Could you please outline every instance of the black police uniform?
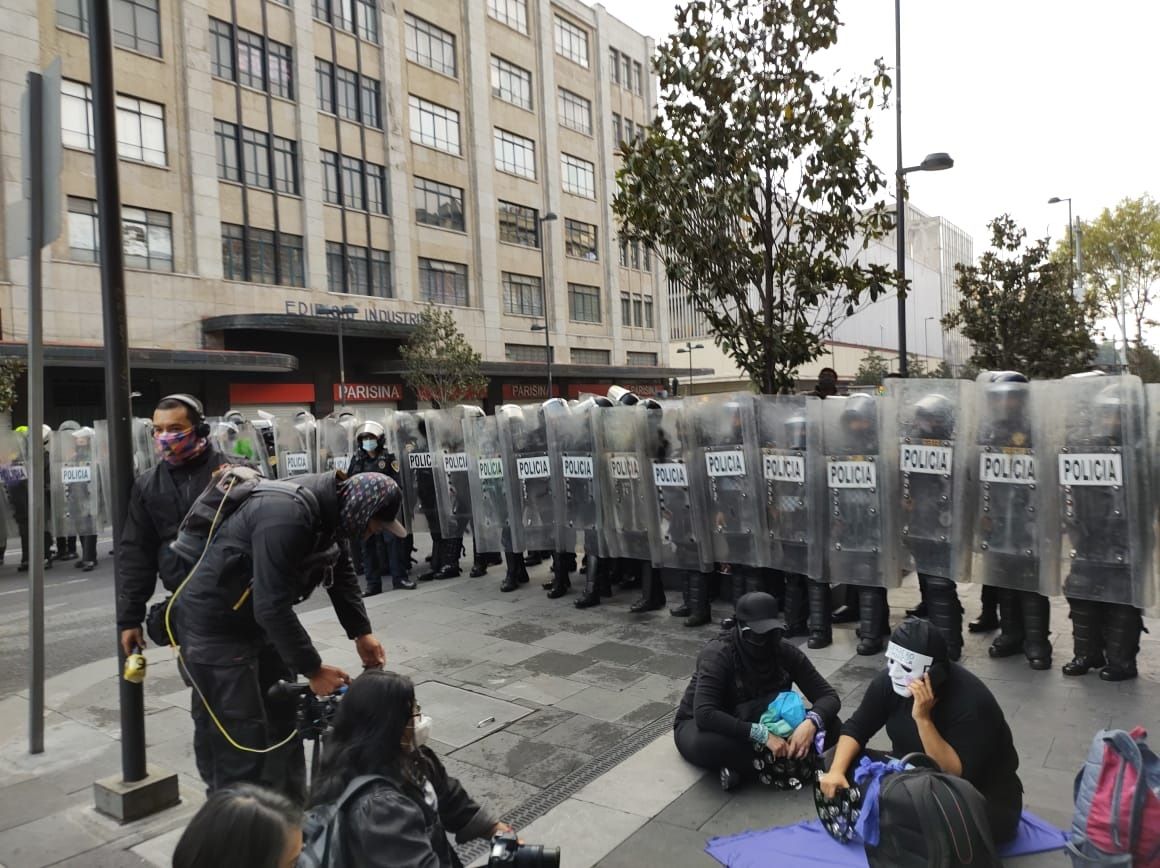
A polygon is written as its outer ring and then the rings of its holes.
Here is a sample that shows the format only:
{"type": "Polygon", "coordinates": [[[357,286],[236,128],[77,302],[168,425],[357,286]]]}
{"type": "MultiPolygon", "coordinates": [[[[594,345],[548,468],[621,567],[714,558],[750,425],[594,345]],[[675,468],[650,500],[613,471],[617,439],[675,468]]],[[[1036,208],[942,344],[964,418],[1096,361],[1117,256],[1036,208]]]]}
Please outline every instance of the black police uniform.
{"type": "MultiPolygon", "coordinates": [[[[395,542],[396,538],[386,539],[380,534],[373,534],[365,540],[351,538],[349,546],[361,548],[368,595],[382,592],[382,578],[386,571],[396,583],[406,578],[407,567],[405,554],[401,552],[401,541],[395,542]]],[[[347,471],[348,477],[370,471],[391,477],[401,488],[401,481],[395,456],[380,445],[373,456],[359,447],[350,460],[347,471]]]]}

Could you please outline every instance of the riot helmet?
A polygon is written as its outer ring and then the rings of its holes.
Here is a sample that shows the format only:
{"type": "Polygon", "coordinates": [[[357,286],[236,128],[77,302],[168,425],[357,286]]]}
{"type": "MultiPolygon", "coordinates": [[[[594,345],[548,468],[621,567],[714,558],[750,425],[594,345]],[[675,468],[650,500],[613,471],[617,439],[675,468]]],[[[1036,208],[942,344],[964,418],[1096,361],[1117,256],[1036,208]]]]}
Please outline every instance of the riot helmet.
{"type": "Polygon", "coordinates": [[[786,444],[785,448],[804,451],[807,447],[808,425],[806,417],[801,414],[795,414],[786,420],[784,424],[786,444]]]}
{"type": "Polygon", "coordinates": [[[641,399],[629,390],[619,385],[615,385],[608,388],[607,397],[615,403],[626,406],[631,406],[639,403],[641,399]]]}
{"type": "Polygon", "coordinates": [[[66,420],[59,426],[58,430],[62,432],[70,432],[79,430],[81,426],[79,423],[73,420],[66,420]]]}
{"type": "Polygon", "coordinates": [[[1095,435],[1116,442],[1122,440],[1122,413],[1123,401],[1119,383],[1107,386],[1097,393],[1093,401],[1092,416],[1092,423],[1095,435]]]}
{"type": "Polygon", "coordinates": [[[873,434],[877,419],[877,411],[874,397],[864,394],[856,394],[845,399],[846,403],[841,414],[841,424],[848,433],[861,434],[873,434]]]}
{"type": "Polygon", "coordinates": [[[246,420],[243,414],[237,410],[231,409],[226,412],[223,418],[226,422],[230,422],[239,427],[245,424],[246,420]]]}
{"type": "Polygon", "coordinates": [[[1027,400],[1027,391],[1024,387],[1029,381],[1022,373],[1012,371],[981,373],[980,379],[989,375],[987,392],[992,414],[998,420],[1009,423],[1023,421],[1027,400]]]}
{"type": "Polygon", "coordinates": [[[368,420],[358,427],[356,431],[356,440],[365,453],[371,454],[383,448],[385,440],[385,430],[381,424],[372,420],[368,420]]]}
{"type": "Polygon", "coordinates": [[[953,401],[940,394],[928,394],[915,404],[914,423],[917,435],[923,439],[947,440],[954,436],[955,417],[953,401]]]}

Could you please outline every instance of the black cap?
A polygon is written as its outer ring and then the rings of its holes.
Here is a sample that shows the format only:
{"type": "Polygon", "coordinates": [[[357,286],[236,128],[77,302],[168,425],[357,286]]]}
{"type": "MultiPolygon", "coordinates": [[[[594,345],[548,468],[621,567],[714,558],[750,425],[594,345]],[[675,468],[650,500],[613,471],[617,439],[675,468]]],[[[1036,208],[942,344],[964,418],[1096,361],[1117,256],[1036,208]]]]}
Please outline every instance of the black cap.
{"type": "Polygon", "coordinates": [[[941,632],[926,620],[911,616],[906,618],[893,632],[890,638],[890,642],[917,653],[931,657],[934,662],[948,662],[949,656],[946,641],[941,632]]]}
{"type": "Polygon", "coordinates": [[[735,616],[738,622],[760,634],[767,633],[782,625],[778,613],[778,606],[774,597],[768,593],[760,592],[745,593],[738,601],[735,610],[735,616]]]}

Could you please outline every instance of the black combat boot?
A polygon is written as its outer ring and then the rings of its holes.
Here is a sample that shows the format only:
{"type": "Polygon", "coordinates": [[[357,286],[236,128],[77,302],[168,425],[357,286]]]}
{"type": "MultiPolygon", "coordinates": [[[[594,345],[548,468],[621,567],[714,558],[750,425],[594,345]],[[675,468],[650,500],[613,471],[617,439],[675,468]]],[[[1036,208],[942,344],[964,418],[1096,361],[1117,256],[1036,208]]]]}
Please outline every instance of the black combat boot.
{"type": "Polygon", "coordinates": [[[1107,664],[1100,672],[1101,680],[1112,682],[1134,679],[1138,675],[1136,662],[1143,623],[1140,611],[1131,606],[1123,604],[1105,604],[1103,621],[1107,658],[1107,664]]]}
{"type": "Polygon", "coordinates": [[[642,562],[629,558],[618,558],[617,563],[618,579],[621,589],[633,589],[642,587],[642,577],[641,566],[642,562]]]}
{"type": "Polygon", "coordinates": [[[65,561],[74,560],[78,558],[76,543],[76,538],[60,537],[56,537],[56,549],[57,553],[56,560],[61,561],[65,561]]]}
{"type": "Polygon", "coordinates": [[[785,630],[784,637],[791,637],[809,635],[809,603],[806,576],[786,573],[784,578],[786,594],[784,612],[785,630]]]}
{"type": "Polygon", "coordinates": [[[920,576],[920,582],[925,582],[924,601],[930,622],[942,633],[946,641],[950,661],[957,662],[961,657],[963,643],[962,628],[963,609],[959,600],[955,583],[948,579],[933,576],[924,578],[920,576]]]}
{"type": "Polygon", "coordinates": [[[1092,669],[1099,669],[1105,666],[1106,660],[1104,652],[1103,621],[1105,604],[1093,601],[1075,598],[1068,598],[1069,608],[1069,617],[1072,623],[1073,641],[1073,659],[1062,667],[1063,675],[1075,677],[1085,675],[1092,669]]]}
{"type": "Polygon", "coordinates": [[[570,590],[571,586],[565,553],[553,553],[552,560],[552,582],[547,594],[549,599],[556,599],[565,595],[570,590]]]}
{"type": "Polygon", "coordinates": [[[707,624],[711,621],[710,586],[710,574],[698,571],[690,571],[690,592],[689,597],[691,612],[684,622],[684,626],[691,628],[707,624]]]}
{"type": "Polygon", "coordinates": [[[603,559],[590,555],[585,557],[582,571],[586,580],[583,594],[573,603],[578,608],[583,609],[598,605],[601,597],[610,597],[612,593],[611,580],[610,559],[603,559]]]}
{"type": "Polygon", "coordinates": [[[859,641],[856,651],[860,656],[871,656],[881,652],[890,633],[886,588],[866,587],[858,589],[860,614],[859,641]]]}
{"type": "Polygon", "coordinates": [[[446,537],[442,539],[439,569],[433,572],[433,578],[437,580],[446,580],[461,576],[459,561],[462,550],[462,539],[457,537],[446,537]]]}
{"type": "Polygon", "coordinates": [[[809,638],[807,644],[810,649],[820,649],[828,647],[832,642],[831,600],[830,585],[825,582],[821,582],[810,579],[807,583],[808,597],[808,622],[809,638]]]}
{"type": "Polygon", "coordinates": [[[507,566],[505,577],[499,589],[503,592],[511,592],[517,590],[520,584],[529,582],[522,552],[505,552],[504,556],[507,566]]]}
{"type": "Polygon", "coordinates": [[[419,575],[418,582],[425,582],[433,580],[442,567],[442,560],[444,548],[442,535],[433,529],[431,532],[432,544],[432,551],[430,557],[426,559],[429,563],[429,569],[419,575]]]}
{"type": "Polygon", "coordinates": [[[918,579],[920,594],[920,601],[918,605],[906,610],[906,616],[915,617],[924,619],[928,618],[929,607],[928,602],[928,578],[919,573],[918,579]]]}
{"type": "Polygon", "coordinates": [[[1024,638],[1024,626],[1020,592],[1001,587],[998,591],[998,601],[1000,634],[993,642],[988,651],[991,658],[1002,658],[1018,654],[1023,650],[1024,638]]]}
{"type": "Polygon", "coordinates": [[[1000,626],[997,611],[999,603],[1000,589],[994,586],[984,585],[981,591],[981,609],[979,617],[969,623],[968,630],[972,633],[984,633],[993,631],[1000,626]]]}
{"type": "Polygon", "coordinates": [[[1050,612],[1050,601],[1046,596],[1033,592],[1022,592],[1021,602],[1024,631],[1024,651],[1032,670],[1049,670],[1052,665],[1052,648],[1049,638],[1050,612]]]}
{"type": "Polygon", "coordinates": [[[641,613],[658,610],[664,608],[666,601],[661,568],[654,568],[648,561],[641,561],[639,565],[642,587],[642,596],[630,606],[630,612],[641,613]]]}
{"type": "MultiPolygon", "coordinates": [[[[859,588],[848,585],[842,585],[840,597],[844,601],[832,612],[832,622],[836,624],[859,622],[861,617],[859,610],[859,588]]],[[[831,597],[835,596],[831,592],[831,597]]]]}
{"type": "Polygon", "coordinates": [[[763,591],[774,597],[778,604],[778,610],[784,613],[786,598],[786,574],[778,570],[755,569],[750,568],[750,576],[747,580],[747,589],[753,591],[763,591]]]}
{"type": "Polygon", "coordinates": [[[490,561],[487,555],[478,551],[474,535],[472,538],[473,550],[472,548],[473,561],[469,576],[472,578],[477,578],[486,574],[490,561]]]}
{"type": "Polygon", "coordinates": [[[681,602],[675,607],[670,610],[670,615],[674,617],[687,618],[692,614],[691,601],[691,574],[686,571],[682,573],[682,595],[681,602]]]}
{"type": "Polygon", "coordinates": [[[539,551],[528,551],[525,557],[525,566],[530,567],[536,566],[542,563],[544,559],[543,553],[539,551]]]}
{"type": "Polygon", "coordinates": [[[723,587],[727,581],[731,594],[729,600],[735,606],[743,595],[748,592],[747,583],[748,576],[746,568],[740,565],[721,565],[718,570],[723,587]]]}

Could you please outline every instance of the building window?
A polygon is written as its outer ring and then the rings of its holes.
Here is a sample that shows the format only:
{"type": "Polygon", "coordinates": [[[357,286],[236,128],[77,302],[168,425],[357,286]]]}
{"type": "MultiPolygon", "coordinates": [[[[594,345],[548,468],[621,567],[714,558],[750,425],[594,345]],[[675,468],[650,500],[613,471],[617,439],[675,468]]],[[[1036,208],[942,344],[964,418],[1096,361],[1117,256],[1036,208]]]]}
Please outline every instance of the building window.
{"type": "Polygon", "coordinates": [[[272,41],[269,41],[268,70],[269,91],[271,95],[290,100],[294,100],[292,49],[288,46],[272,41]]]}
{"type": "Polygon", "coordinates": [[[460,145],[459,112],[428,101],[411,94],[409,99],[410,111],[411,141],[455,155],[461,154],[460,145]]]}
{"type": "Polygon", "coordinates": [[[576,322],[601,323],[600,288],[596,286],[568,283],[570,319],[576,322]]]}
{"type": "Polygon", "coordinates": [[[362,76],[360,80],[361,107],[362,113],[362,123],[367,126],[375,128],[382,128],[380,104],[380,82],[376,79],[362,76]]]}
{"type": "Polygon", "coordinates": [[[571,351],[571,361],[573,364],[596,365],[608,365],[611,361],[611,355],[609,350],[582,348],[573,348],[571,351]]]}
{"type": "Polygon", "coordinates": [[[345,207],[360,210],[365,210],[365,200],[362,177],[363,173],[361,160],[352,157],[345,156],[341,158],[341,179],[343,195],[342,203],[345,207]]]}
{"type": "Polygon", "coordinates": [[[642,243],[643,271],[651,273],[652,271],[652,256],[650,247],[647,242],[642,243]]]}
{"type": "Polygon", "coordinates": [[[359,98],[358,73],[342,67],[335,67],[335,85],[337,114],[347,119],[357,122],[359,121],[359,98]]]}
{"type": "Polygon", "coordinates": [[[390,252],[371,249],[370,254],[370,295],[377,297],[390,298],[393,294],[391,279],[390,252]]]}
{"type": "Polygon", "coordinates": [[[566,252],[567,256],[594,261],[598,260],[597,241],[597,229],[595,225],[569,219],[565,219],[565,230],[566,252]]]}
{"type": "Polygon", "coordinates": [[[642,66],[640,62],[633,61],[633,89],[636,94],[643,96],[643,83],[642,66]]]}
{"type": "Polygon", "coordinates": [[[379,10],[377,4],[374,0],[356,0],[355,4],[357,16],[358,32],[360,37],[364,40],[375,44],[379,44],[379,10]]]}
{"type": "Polygon", "coordinates": [[[302,236],[279,233],[278,242],[281,284],[300,287],[305,285],[303,242],[302,236]]]}
{"type": "Polygon", "coordinates": [[[595,168],[593,163],[562,153],[562,187],[565,192],[591,199],[595,199],[595,168]]]}
{"type": "MultiPolygon", "coordinates": [[[[119,94],[116,96],[118,153],[119,157],[162,166],[166,165],[164,109],[163,105],[119,94]]],[[[89,85],[69,80],[61,80],[61,111],[62,143],[68,147],[92,150],[94,146],[92,95],[89,85]]]]}
{"type": "Polygon", "coordinates": [[[414,180],[415,202],[415,219],[417,223],[463,232],[465,228],[464,207],[463,203],[464,193],[463,189],[416,176],[414,180]]]}
{"type": "Polygon", "coordinates": [[[505,355],[509,361],[545,364],[548,359],[547,347],[540,345],[505,344],[505,355]]]}
{"type": "Polygon", "coordinates": [[[623,138],[620,143],[631,143],[635,137],[633,120],[625,116],[624,120],[623,133],[623,138]]]}
{"type": "Polygon", "coordinates": [[[629,247],[631,255],[631,267],[636,270],[640,270],[640,245],[638,240],[634,239],[629,242],[629,247]]]}
{"type": "Polygon", "coordinates": [[[236,125],[215,119],[215,135],[218,171],[218,177],[224,180],[237,182],[241,181],[241,170],[239,159],[238,129],[236,125]]]}
{"type": "Polygon", "coordinates": [[[653,300],[651,296],[644,296],[644,321],[643,328],[650,329],[654,328],[653,313],[653,300]]]}
{"type": "MultiPolygon", "coordinates": [[[[235,70],[233,46],[233,31],[230,24],[215,18],[210,18],[211,62],[211,72],[214,76],[231,81],[235,79],[235,70]]],[[[82,4],[88,0],[81,0],[82,4]]]]}
{"type": "Polygon", "coordinates": [[[293,52],[291,47],[241,28],[234,29],[226,22],[211,17],[210,22],[211,52],[211,71],[213,75],[256,89],[268,91],[271,95],[293,100],[293,52]]]}
{"type": "Polygon", "coordinates": [[[532,110],[532,79],[531,72],[494,55],[491,58],[491,77],[492,93],[495,97],[528,110],[532,110]]]}
{"type": "Polygon", "coordinates": [[[265,188],[270,188],[271,184],[270,171],[269,136],[266,132],[243,127],[241,132],[243,176],[246,184],[250,186],[265,188]]]}
{"type": "Polygon", "coordinates": [[[226,280],[241,281],[246,281],[244,231],[242,226],[233,224],[222,224],[222,239],[223,275],[226,280]]]}
{"type": "Polygon", "coordinates": [[[616,84],[620,84],[620,79],[619,52],[614,47],[610,47],[609,54],[609,67],[611,80],[616,84]]]}
{"type": "Polygon", "coordinates": [[[657,353],[641,352],[628,351],[627,356],[627,365],[635,367],[655,367],[658,363],[658,357],[657,353]]]}
{"type": "MultiPolygon", "coordinates": [[[[116,45],[160,58],[161,54],[158,0],[113,0],[112,12],[114,41],[116,45]]],[[[57,26],[88,34],[87,0],[57,0],[57,26]]]]}
{"type": "Polygon", "coordinates": [[[538,213],[536,209],[500,200],[498,204],[499,218],[499,240],[503,242],[517,244],[534,248],[539,248],[539,234],[538,213]]]}
{"type": "Polygon", "coordinates": [[[585,68],[589,67],[588,52],[588,35],[586,31],[563,17],[555,15],[555,45],[556,53],[565,57],[585,68]]]}
{"type": "Polygon", "coordinates": [[[543,317],[543,300],[541,278],[534,276],[503,272],[502,277],[505,311],[510,314],[524,316],[543,317]]]}
{"type": "Polygon", "coordinates": [[[302,236],[231,224],[222,224],[222,249],[224,276],[226,280],[297,286],[305,286],[303,243],[302,236]]]}
{"type": "Polygon", "coordinates": [[[488,13],[494,19],[523,34],[528,34],[527,13],[527,0],[488,0],[488,13]]]}
{"type": "Polygon", "coordinates": [[[621,86],[627,90],[631,90],[632,74],[632,62],[630,58],[627,54],[622,54],[621,59],[622,66],[621,81],[621,86]]]}
{"type": "Polygon", "coordinates": [[[295,141],[273,135],[274,179],[275,191],[295,195],[299,194],[299,186],[297,170],[297,145],[295,141]]]}
{"type": "Polygon", "coordinates": [[[265,66],[263,52],[263,40],[261,35],[239,28],[237,32],[236,42],[237,48],[237,84],[260,90],[264,89],[265,66]]]}
{"type": "Polygon", "coordinates": [[[592,118],[590,101],[583,97],[560,87],[559,92],[558,107],[561,125],[588,135],[592,134],[592,118]]]}
{"type": "Polygon", "coordinates": [[[318,100],[318,109],[323,112],[334,113],[334,66],[328,61],[316,58],[316,88],[318,100]]]}
{"type": "MultiPolygon", "coordinates": [[[[171,214],[164,212],[125,206],[122,209],[122,247],[127,267],[172,272],[173,268],[171,214]]],[[[69,196],[68,201],[68,223],[70,258],[75,261],[92,262],[97,260],[99,252],[98,215],[96,200],[69,196]]]]}
{"type": "Polygon", "coordinates": [[[276,284],[276,270],[277,248],[275,241],[275,233],[270,230],[250,228],[247,249],[247,266],[249,273],[248,280],[255,283],[276,284]]]}
{"type": "Polygon", "coordinates": [[[321,160],[323,168],[323,175],[324,197],[326,203],[338,205],[342,203],[339,175],[339,167],[338,155],[334,152],[321,150],[321,160]]]}
{"type": "Polygon", "coordinates": [[[355,28],[354,21],[354,16],[355,12],[354,7],[353,0],[331,0],[331,20],[334,26],[353,33],[355,28]]]}
{"type": "Polygon", "coordinates": [[[642,327],[642,298],[635,296],[633,298],[633,326],[638,328],[642,327]]]}
{"type": "Polygon", "coordinates": [[[368,162],[365,165],[365,180],[367,192],[367,210],[379,214],[388,214],[389,210],[387,198],[387,184],[385,167],[368,162]]]}
{"type": "Polygon", "coordinates": [[[409,13],[405,13],[406,56],[410,61],[454,78],[457,74],[455,43],[455,35],[409,13]]]}
{"type": "Polygon", "coordinates": [[[467,268],[465,264],[438,260],[420,257],[418,261],[419,269],[419,296],[421,301],[447,305],[467,306],[468,302],[467,268]]]}
{"type": "Polygon", "coordinates": [[[627,251],[628,245],[627,239],[621,238],[619,241],[619,265],[623,268],[628,268],[628,255],[627,251]]]}
{"type": "Polygon", "coordinates": [[[328,292],[354,294],[382,298],[391,298],[390,269],[390,253],[347,244],[345,256],[342,243],[327,242],[327,260],[328,292]]]}
{"type": "Polygon", "coordinates": [[[535,145],[534,141],[498,128],[494,128],[495,166],[497,170],[536,180],[535,145]]]}
{"type": "Polygon", "coordinates": [[[622,325],[627,326],[631,325],[631,296],[627,293],[621,293],[621,317],[622,325]]]}
{"type": "Polygon", "coordinates": [[[614,146],[618,146],[621,141],[621,116],[616,113],[612,113],[612,124],[613,140],[614,146]]]}

